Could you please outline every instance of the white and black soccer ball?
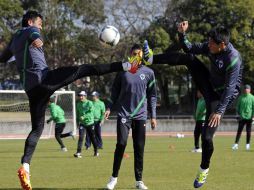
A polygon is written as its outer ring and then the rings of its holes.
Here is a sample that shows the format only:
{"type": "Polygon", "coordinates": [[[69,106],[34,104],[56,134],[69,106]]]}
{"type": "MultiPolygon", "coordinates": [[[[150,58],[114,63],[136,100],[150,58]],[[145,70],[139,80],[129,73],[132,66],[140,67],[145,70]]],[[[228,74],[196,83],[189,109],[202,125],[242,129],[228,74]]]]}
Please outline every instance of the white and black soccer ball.
{"type": "Polygon", "coordinates": [[[108,25],[104,27],[99,34],[99,39],[101,43],[106,44],[112,46],[116,46],[118,43],[120,39],[120,34],[118,30],[118,29],[113,26],[108,25]]]}

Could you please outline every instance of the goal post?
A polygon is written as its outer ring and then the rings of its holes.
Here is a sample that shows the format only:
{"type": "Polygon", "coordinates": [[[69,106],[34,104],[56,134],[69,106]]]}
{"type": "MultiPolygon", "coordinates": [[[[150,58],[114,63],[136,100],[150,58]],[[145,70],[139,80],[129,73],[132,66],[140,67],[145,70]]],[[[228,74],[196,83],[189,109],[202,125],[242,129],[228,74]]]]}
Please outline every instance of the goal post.
{"type": "MultiPolygon", "coordinates": [[[[29,105],[28,97],[23,90],[0,90],[0,139],[25,139],[31,130],[31,121],[29,105]]],[[[72,131],[75,136],[76,134],[76,100],[75,91],[57,91],[51,96],[54,96],[55,103],[63,109],[65,113],[66,122],[66,126],[63,133],[72,131]]],[[[41,138],[50,138],[54,137],[55,125],[52,121],[48,124],[45,122],[44,129],[41,138]]],[[[50,112],[48,108],[46,110],[45,120],[47,120],[50,116],[50,112]]]]}

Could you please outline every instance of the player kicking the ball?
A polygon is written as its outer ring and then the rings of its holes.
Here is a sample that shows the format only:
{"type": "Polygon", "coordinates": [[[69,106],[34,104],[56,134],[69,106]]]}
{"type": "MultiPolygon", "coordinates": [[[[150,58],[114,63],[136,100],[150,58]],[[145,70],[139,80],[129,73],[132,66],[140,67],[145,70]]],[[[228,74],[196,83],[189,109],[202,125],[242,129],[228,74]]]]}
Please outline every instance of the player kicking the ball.
{"type": "Polygon", "coordinates": [[[95,65],[85,64],[78,66],[64,67],[53,70],[49,70],[45,60],[43,48],[43,41],[40,32],[43,20],[42,16],[37,11],[29,11],[23,15],[22,24],[22,28],[16,32],[6,48],[0,56],[0,62],[6,62],[14,55],[16,60],[17,68],[19,72],[21,81],[29,100],[32,128],[32,129],[27,138],[25,143],[24,154],[21,159],[22,167],[18,170],[18,174],[22,188],[26,190],[31,190],[32,188],[29,176],[30,173],[29,168],[32,156],[36,148],[37,143],[43,131],[45,118],[45,112],[49,98],[56,90],[71,83],[76,80],[85,76],[98,75],[124,70],[135,73],[137,69],[137,65],[128,63],[117,62],[109,64],[99,64],[95,65]]]}
{"type": "Polygon", "coordinates": [[[242,78],[242,70],[243,66],[240,54],[229,41],[230,35],[227,29],[223,27],[217,27],[211,30],[209,34],[209,41],[202,43],[193,43],[189,42],[185,33],[188,27],[188,22],[186,21],[180,23],[178,27],[179,37],[183,50],[188,54],[173,52],[151,56],[152,54],[147,44],[145,44],[145,55],[147,62],[145,63],[162,64],[167,64],[172,66],[179,65],[186,65],[194,81],[204,97],[206,105],[206,117],[205,124],[202,131],[202,158],[200,167],[197,176],[194,181],[194,187],[197,188],[201,187],[206,181],[209,169],[210,160],[214,151],[213,142],[213,137],[218,126],[219,126],[221,118],[228,106],[230,105],[240,92],[240,85],[242,78]],[[207,56],[211,62],[211,70],[209,71],[206,67],[194,54],[201,54],[207,56]]]}

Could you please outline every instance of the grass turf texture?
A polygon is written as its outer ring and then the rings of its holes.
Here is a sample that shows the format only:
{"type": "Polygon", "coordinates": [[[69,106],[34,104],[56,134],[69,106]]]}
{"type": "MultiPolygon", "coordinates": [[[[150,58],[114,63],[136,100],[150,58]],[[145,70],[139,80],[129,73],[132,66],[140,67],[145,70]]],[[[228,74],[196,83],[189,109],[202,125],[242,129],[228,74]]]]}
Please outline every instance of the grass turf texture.
{"type": "MultiPolygon", "coordinates": [[[[74,158],[73,154],[76,150],[77,140],[65,139],[64,140],[69,152],[63,152],[59,151],[59,147],[54,139],[46,140],[40,140],[33,158],[31,168],[31,179],[33,190],[68,190],[104,189],[112,171],[113,156],[115,145],[115,137],[108,137],[104,139],[104,149],[100,151],[100,157],[93,157],[93,150],[83,150],[83,158],[79,159],[74,158]]],[[[193,147],[193,138],[189,137],[180,139],[167,137],[147,137],[145,152],[143,179],[146,185],[153,190],[186,190],[193,189],[193,181],[199,165],[201,153],[191,153],[190,151],[193,147]]],[[[235,137],[215,137],[215,151],[212,160],[207,182],[201,189],[204,190],[253,190],[254,188],[254,146],[251,147],[253,150],[245,151],[245,137],[244,135],[238,151],[232,151],[231,146],[235,137]]],[[[0,163],[1,167],[0,174],[0,189],[11,190],[15,190],[20,189],[18,178],[16,174],[17,170],[20,165],[19,161],[22,154],[24,144],[24,140],[0,140],[0,163]]],[[[135,189],[135,183],[133,167],[133,155],[132,140],[130,136],[126,152],[131,157],[123,159],[116,189],[135,189]]]]}

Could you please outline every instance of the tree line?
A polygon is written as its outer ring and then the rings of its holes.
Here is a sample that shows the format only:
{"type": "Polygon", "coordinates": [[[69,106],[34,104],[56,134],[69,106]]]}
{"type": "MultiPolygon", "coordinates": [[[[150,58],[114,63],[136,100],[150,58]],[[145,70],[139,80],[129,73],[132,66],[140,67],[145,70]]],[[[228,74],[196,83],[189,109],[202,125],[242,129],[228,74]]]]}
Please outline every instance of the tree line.
{"type": "MultiPolygon", "coordinates": [[[[201,42],[207,40],[207,34],[214,26],[223,25],[229,29],[231,33],[231,41],[236,48],[240,51],[244,62],[244,68],[243,83],[254,84],[253,76],[254,64],[254,1],[250,0],[154,0],[147,1],[119,0],[46,0],[0,0],[0,51],[4,48],[14,32],[20,27],[20,23],[22,16],[26,10],[31,9],[41,12],[44,18],[43,34],[44,40],[44,49],[46,56],[47,63],[52,69],[57,67],[84,64],[109,63],[113,61],[126,60],[129,53],[129,50],[133,43],[142,43],[144,39],[148,40],[155,53],[160,53],[170,51],[181,51],[176,30],[177,23],[183,20],[189,20],[189,26],[188,35],[191,42],[201,42]],[[118,45],[114,48],[105,47],[99,43],[98,37],[98,33],[102,27],[108,24],[113,25],[120,30],[121,39],[118,45]]],[[[160,109],[166,114],[177,113],[181,114],[186,113],[192,113],[195,106],[195,87],[187,70],[185,67],[152,66],[155,72],[157,81],[159,99],[158,104],[160,109]]],[[[109,74],[109,75],[87,78],[78,81],[67,88],[77,90],[85,89],[89,92],[95,90],[99,91],[104,99],[108,98],[110,94],[110,88],[115,74],[109,74]]],[[[17,73],[14,64],[1,64],[0,81],[17,77],[17,73]]],[[[205,58],[200,57],[204,62],[209,63],[205,58]]]]}

